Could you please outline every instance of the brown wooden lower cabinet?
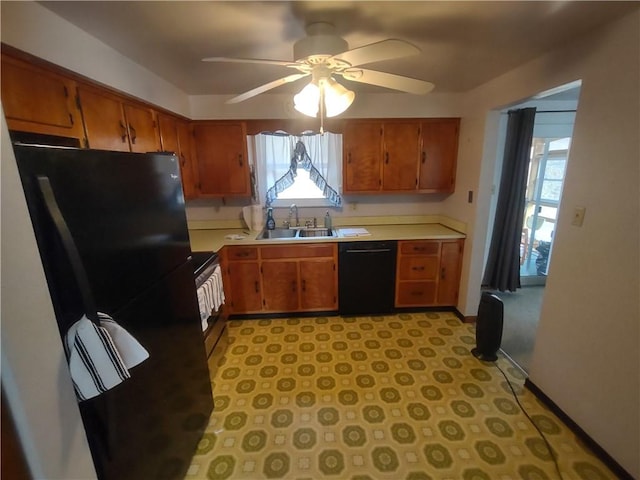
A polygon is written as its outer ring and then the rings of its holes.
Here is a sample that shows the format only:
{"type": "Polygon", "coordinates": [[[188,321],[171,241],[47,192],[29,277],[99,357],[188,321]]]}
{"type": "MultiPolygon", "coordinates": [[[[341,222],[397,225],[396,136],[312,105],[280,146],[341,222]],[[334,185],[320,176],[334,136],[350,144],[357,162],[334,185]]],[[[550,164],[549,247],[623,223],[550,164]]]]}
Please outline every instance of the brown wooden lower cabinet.
{"type": "Polygon", "coordinates": [[[331,311],[337,309],[337,245],[330,243],[258,246],[254,247],[227,246],[221,251],[224,287],[230,314],[299,312],[308,311],[331,311]]]}
{"type": "Polygon", "coordinates": [[[395,306],[400,308],[405,307],[444,306],[453,306],[457,304],[463,247],[463,240],[458,239],[450,240],[433,240],[399,241],[396,277],[396,287],[395,306]]]}
{"type": "MultiPolygon", "coordinates": [[[[230,314],[273,313],[327,311],[336,311],[338,306],[337,243],[296,244],[288,244],[257,246],[225,246],[221,253],[226,302],[230,314]]],[[[399,241],[396,274],[395,307],[400,308],[438,306],[457,306],[464,239],[435,240],[399,241]]]]}

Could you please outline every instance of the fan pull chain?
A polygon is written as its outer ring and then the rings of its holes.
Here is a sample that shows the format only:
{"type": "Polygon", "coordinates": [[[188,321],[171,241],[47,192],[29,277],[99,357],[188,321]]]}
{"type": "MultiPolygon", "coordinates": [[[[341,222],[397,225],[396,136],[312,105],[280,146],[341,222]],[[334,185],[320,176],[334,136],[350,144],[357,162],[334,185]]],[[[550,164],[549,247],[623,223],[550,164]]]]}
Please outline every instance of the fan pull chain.
{"type": "Polygon", "coordinates": [[[320,120],[321,120],[320,127],[320,134],[323,135],[324,133],[324,128],[325,94],[325,88],[324,83],[320,82],[320,120]]]}

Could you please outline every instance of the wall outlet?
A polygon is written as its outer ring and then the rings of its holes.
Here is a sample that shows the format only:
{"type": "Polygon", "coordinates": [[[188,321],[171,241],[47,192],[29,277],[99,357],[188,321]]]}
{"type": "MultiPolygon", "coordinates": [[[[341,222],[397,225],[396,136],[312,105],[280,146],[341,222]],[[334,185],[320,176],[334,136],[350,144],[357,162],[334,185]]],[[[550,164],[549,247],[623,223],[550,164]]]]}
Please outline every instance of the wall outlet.
{"type": "Polygon", "coordinates": [[[583,224],[584,219],[586,211],[586,207],[580,206],[576,207],[575,206],[571,224],[575,226],[582,226],[583,224]]]}

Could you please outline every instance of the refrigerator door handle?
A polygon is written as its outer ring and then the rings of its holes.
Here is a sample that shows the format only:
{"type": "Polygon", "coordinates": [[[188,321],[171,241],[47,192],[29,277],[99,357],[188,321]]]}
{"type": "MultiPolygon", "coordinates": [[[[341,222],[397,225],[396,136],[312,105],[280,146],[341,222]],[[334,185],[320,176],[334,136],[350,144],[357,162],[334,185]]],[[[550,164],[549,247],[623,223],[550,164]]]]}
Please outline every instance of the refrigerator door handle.
{"type": "Polygon", "coordinates": [[[82,297],[83,304],[87,318],[98,325],[100,325],[100,323],[95,302],[91,292],[87,275],[76,245],[57,202],[51,184],[50,179],[46,176],[38,176],[37,178],[39,189],[42,194],[46,209],[54,223],[55,229],[61,240],[64,248],[67,254],[82,297]]]}

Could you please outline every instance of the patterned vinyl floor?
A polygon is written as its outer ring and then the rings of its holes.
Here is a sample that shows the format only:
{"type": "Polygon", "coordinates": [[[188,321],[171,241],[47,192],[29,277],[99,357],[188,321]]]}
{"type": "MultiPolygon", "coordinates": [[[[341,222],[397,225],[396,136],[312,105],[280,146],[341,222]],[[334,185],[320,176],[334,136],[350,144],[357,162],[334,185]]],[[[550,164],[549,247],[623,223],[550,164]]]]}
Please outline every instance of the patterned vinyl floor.
{"type": "MultiPolygon", "coordinates": [[[[461,323],[452,313],[427,312],[374,317],[333,317],[236,320],[229,322],[229,348],[214,378],[215,409],[185,479],[281,479],[304,480],[329,479],[364,480],[555,480],[560,478],[546,444],[519,407],[506,380],[494,364],[477,360],[469,351],[475,346],[475,326],[461,323]]],[[[551,444],[563,479],[609,480],[616,477],[576,439],[574,435],[523,386],[524,375],[503,357],[497,363],[510,379],[521,403],[551,444]]]]}

